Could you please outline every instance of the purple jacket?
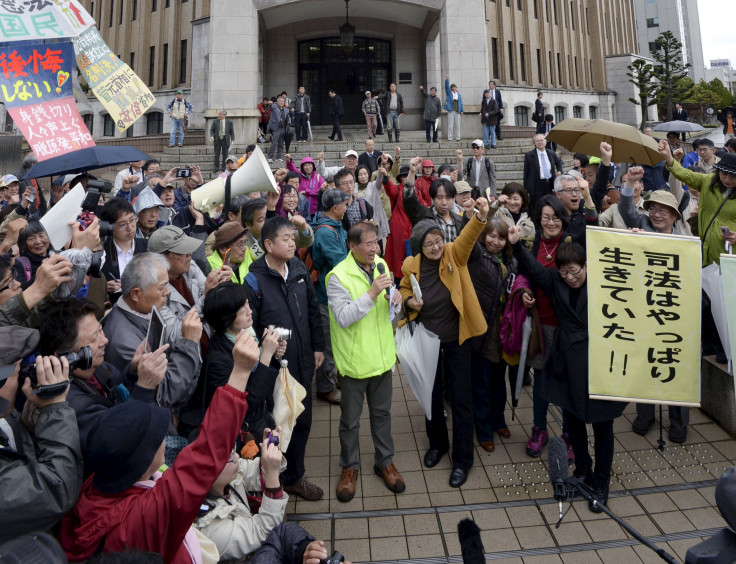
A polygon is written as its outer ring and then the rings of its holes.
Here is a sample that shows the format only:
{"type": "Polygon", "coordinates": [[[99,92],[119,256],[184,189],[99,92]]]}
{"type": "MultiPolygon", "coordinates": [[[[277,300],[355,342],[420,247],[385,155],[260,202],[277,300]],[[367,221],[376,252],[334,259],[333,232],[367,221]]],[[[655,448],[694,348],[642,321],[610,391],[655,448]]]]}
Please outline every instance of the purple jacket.
{"type": "Polygon", "coordinates": [[[288,170],[299,173],[300,179],[299,192],[304,194],[308,199],[310,207],[310,216],[314,216],[317,211],[318,204],[319,192],[324,180],[316,171],[316,165],[311,157],[304,157],[300,163],[300,167],[298,170],[292,161],[288,161],[287,166],[288,170]],[[311,176],[304,175],[303,168],[305,163],[311,163],[314,167],[311,176]]]}

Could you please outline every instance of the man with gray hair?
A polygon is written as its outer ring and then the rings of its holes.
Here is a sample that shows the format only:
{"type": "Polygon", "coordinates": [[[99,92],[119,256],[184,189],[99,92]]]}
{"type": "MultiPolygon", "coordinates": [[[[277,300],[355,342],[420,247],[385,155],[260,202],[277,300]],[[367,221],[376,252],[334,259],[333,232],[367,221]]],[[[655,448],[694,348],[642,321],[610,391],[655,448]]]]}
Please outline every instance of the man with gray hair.
{"type": "Polygon", "coordinates": [[[546,139],[544,134],[538,134],[533,137],[535,148],[525,154],[523,176],[523,183],[530,196],[530,212],[534,212],[537,201],[544,196],[552,193],[554,178],[563,173],[563,160],[553,151],[546,148],[546,139]]]}
{"type": "Polygon", "coordinates": [[[569,230],[575,239],[584,241],[586,225],[598,226],[598,215],[591,196],[588,182],[576,171],[570,171],[570,173],[557,176],[554,182],[554,193],[562,203],[569,214],[569,230]]]}
{"type": "MultiPolygon", "coordinates": [[[[127,266],[121,278],[122,298],[118,300],[103,322],[103,330],[109,342],[105,350],[105,360],[122,370],[129,364],[142,340],[146,338],[154,305],[158,308],[165,320],[173,318],[166,305],[170,292],[169,288],[168,259],[161,255],[147,252],[135,256],[127,266]]],[[[194,392],[201,363],[200,352],[200,343],[203,327],[196,309],[192,308],[182,319],[180,339],[174,332],[165,331],[167,341],[170,345],[166,375],[159,386],[157,397],[158,404],[178,412],[188,401],[194,392]]]]}
{"type": "Polygon", "coordinates": [[[214,144],[215,152],[213,174],[219,171],[223,171],[227,168],[225,161],[235,137],[233,121],[226,119],[227,112],[222,110],[217,113],[217,119],[212,122],[210,129],[210,139],[214,144]],[[221,168],[219,165],[222,160],[221,168]]]}

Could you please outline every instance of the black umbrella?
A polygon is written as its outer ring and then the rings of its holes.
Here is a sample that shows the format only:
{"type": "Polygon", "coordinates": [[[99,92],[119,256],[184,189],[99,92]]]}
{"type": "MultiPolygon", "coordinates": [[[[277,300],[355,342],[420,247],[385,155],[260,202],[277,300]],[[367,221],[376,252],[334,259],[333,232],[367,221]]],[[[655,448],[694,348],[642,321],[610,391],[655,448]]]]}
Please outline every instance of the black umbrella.
{"type": "Polygon", "coordinates": [[[149,156],[132,146],[95,146],[75,151],[37,163],[22,178],[29,179],[63,174],[78,173],[119,164],[143,160],[149,160],[149,156]]]}

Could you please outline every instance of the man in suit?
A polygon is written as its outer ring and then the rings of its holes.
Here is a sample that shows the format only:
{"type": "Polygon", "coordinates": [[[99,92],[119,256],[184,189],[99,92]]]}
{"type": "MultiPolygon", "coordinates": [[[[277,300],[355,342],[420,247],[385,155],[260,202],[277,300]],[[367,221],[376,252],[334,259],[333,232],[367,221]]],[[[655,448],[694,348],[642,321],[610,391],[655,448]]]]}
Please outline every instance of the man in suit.
{"type": "Polygon", "coordinates": [[[378,169],[377,165],[378,161],[382,155],[382,151],[375,150],[375,143],[371,138],[365,141],[365,152],[360,155],[358,159],[358,166],[363,165],[367,166],[369,170],[369,176],[378,169]]]}
{"type": "Polygon", "coordinates": [[[334,89],[330,89],[329,94],[331,100],[330,102],[329,113],[333,121],[333,129],[331,134],[328,138],[334,141],[343,141],[340,124],[340,120],[344,113],[342,98],[338,95],[336,93],[334,89]],[[337,139],[334,138],[337,134],[337,139]]]}
{"type": "Polygon", "coordinates": [[[500,123],[503,118],[504,112],[504,108],[500,91],[496,87],[495,81],[492,80],[488,82],[488,89],[490,90],[491,98],[495,100],[498,107],[498,111],[495,128],[496,138],[498,141],[503,139],[501,132],[500,123]]]}
{"type": "Polygon", "coordinates": [[[544,134],[535,134],[533,140],[535,148],[525,154],[523,175],[524,185],[530,195],[530,215],[534,213],[537,201],[544,196],[553,193],[553,186],[555,178],[563,173],[563,160],[551,149],[546,148],[546,140],[544,134]]]}
{"type": "Polygon", "coordinates": [[[540,124],[544,124],[544,105],[542,101],[543,93],[538,91],[537,98],[535,102],[535,107],[534,112],[532,116],[532,120],[537,124],[537,133],[541,133],[539,132],[540,124]]]}
{"type": "Polygon", "coordinates": [[[218,111],[218,119],[213,122],[210,128],[210,139],[214,144],[215,151],[213,172],[218,172],[218,170],[226,171],[226,159],[228,155],[229,149],[234,140],[234,127],[232,121],[226,119],[227,112],[224,110],[218,111]]]}
{"type": "MultiPolygon", "coordinates": [[[[537,133],[541,133],[547,136],[551,130],[555,125],[554,120],[554,116],[551,114],[546,114],[544,117],[544,122],[537,125],[537,133]]],[[[548,148],[555,152],[557,151],[557,144],[551,141],[547,141],[547,148],[548,148]]]]}
{"type": "Polygon", "coordinates": [[[268,163],[273,162],[274,156],[274,152],[276,152],[276,161],[282,160],[285,137],[288,121],[288,110],[285,106],[285,98],[282,96],[277,99],[277,104],[272,107],[268,130],[272,135],[272,142],[268,154],[268,163]]]}
{"type": "MultiPolygon", "coordinates": [[[[682,108],[681,102],[676,102],[675,106],[675,110],[673,112],[672,116],[672,120],[688,121],[689,115],[687,111],[682,108]]],[[[686,141],[686,135],[684,131],[681,134],[681,138],[683,142],[686,141]]]]}

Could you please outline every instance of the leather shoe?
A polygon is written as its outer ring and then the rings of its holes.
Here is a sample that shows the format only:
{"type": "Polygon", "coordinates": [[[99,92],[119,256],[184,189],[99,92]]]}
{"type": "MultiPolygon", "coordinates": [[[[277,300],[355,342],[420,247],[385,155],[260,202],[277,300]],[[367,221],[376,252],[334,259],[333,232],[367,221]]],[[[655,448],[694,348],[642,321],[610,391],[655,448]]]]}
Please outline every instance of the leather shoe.
{"type": "Polygon", "coordinates": [[[456,468],[451,473],[449,481],[449,485],[456,488],[462,486],[466,482],[468,473],[466,469],[456,468]]]}
{"type": "Polygon", "coordinates": [[[336,497],[341,502],[348,502],[352,500],[355,494],[355,490],[358,473],[356,469],[351,467],[341,469],[342,472],[336,488],[336,497]]]}
{"type": "Polygon", "coordinates": [[[387,467],[382,469],[377,466],[374,466],[374,471],[378,476],[382,478],[387,488],[394,493],[402,493],[405,489],[405,484],[403,478],[397,470],[393,462],[387,467]]]}
{"type": "Polygon", "coordinates": [[[339,405],[341,401],[341,392],[337,388],[333,388],[333,390],[329,392],[318,392],[317,397],[335,405],[339,405]]]}
{"type": "Polygon", "coordinates": [[[424,463],[425,467],[430,468],[434,467],[438,464],[442,457],[447,451],[441,451],[437,449],[429,449],[425,454],[424,459],[424,463]]]}
{"type": "Polygon", "coordinates": [[[499,429],[495,431],[503,438],[510,438],[511,432],[510,434],[510,430],[506,427],[499,429]]]}
{"type": "Polygon", "coordinates": [[[495,448],[495,445],[493,441],[484,441],[486,442],[481,442],[479,443],[481,447],[482,448],[487,452],[494,452],[495,448]]]}

